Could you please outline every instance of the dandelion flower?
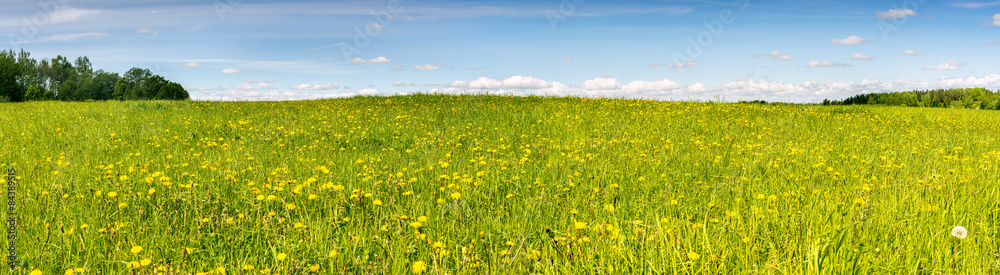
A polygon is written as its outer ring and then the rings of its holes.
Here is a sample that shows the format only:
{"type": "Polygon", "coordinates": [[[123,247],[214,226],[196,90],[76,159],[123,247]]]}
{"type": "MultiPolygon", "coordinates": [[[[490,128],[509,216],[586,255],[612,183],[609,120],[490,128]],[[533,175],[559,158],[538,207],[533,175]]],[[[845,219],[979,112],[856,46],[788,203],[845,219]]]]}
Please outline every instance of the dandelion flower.
{"type": "MultiPolygon", "coordinates": [[[[114,191],[110,191],[112,192],[108,192],[106,195],[111,198],[115,198],[117,195],[118,194],[114,191]]],[[[99,196],[98,194],[97,196],[99,196]]]]}
{"type": "Polygon", "coordinates": [[[143,249],[141,246],[133,246],[130,250],[131,253],[136,254],[140,253],[143,249]]]}
{"type": "Polygon", "coordinates": [[[455,192],[451,194],[450,197],[455,200],[459,200],[461,198],[461,194],[459,192],[455,192]]]}
{"type": "MultiPolygon", "coordinates": [[[[128,262],[127,265],[128,268],[138,268],[142,265],[139,262],[135,261],[130,261],[132,262],[128,262]]],[[[41,274],[40,272],[39,274],[41,274]]]]}
{"type": "Polygon", "coordinates": [[[693,252],[688,252],[688,254],[687,255],[690,260],[696,260],[700,258],[700,255],[698,253],[691,251],[693,252]]]}
{"type": "Polygon", "coordinates": [[[426,269],[426,266],[424,262],[422,261],[417,261],[413,263],[411,267],[413,273],[415,274],[419,274],[423,273],[426,269]]]}
{"type": "Polygon", "coordinates": [[[145,258],[147,259],[143,259],[140,261],[140,265],[143,266],[147,266],[151,264],[151,259],[145,258]]]}
{"type": "Polygon", "coordinates": [[[288,256],[284,253],[279,253],[276,255],[276,259],[279,261],[282,261],[288,256]]]}
{"type": "Polygon", "coordinates": [[[960,239],[964,239],[968,236],[968,232],[966,228],[962,226],[956,226],[951,230],[951,235],[955,237],[960,239]]]}
{"type": "Polygon", "coordinates": [[[380,200],[375,200],[371,203],[374,203],[372,204],[376,206],[380,206],[382,205],[382,201],[380,200]]]}
{"type": "Polygon", "coordinates": [[[332,257],[336,257],[338,254],[339,253],[335,250],[331,250],[329,254],[327,255],[332,258],[332,257]]]}
{"type": "Polygon", "coordinates": [[[587,227],[587,226],[586,222],[575,222],[574,226],[576,230],[586,229],[587,227]]]}
{"type": "Polygon", "coordinates": [[[42,275],[43,273],[43,272],[37,269],[36,269],[32,271],[31,270],[30,275],[42,275]]]}

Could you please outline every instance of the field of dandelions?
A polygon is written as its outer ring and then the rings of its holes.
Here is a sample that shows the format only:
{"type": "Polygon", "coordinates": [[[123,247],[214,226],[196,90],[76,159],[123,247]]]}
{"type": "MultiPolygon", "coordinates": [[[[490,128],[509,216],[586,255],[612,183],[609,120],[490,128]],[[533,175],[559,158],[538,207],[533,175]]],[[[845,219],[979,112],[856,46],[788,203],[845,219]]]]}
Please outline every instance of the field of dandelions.
{"type": "Polygon", "coordinates": [[[877,107],[690,103],[611,99],[416,95],[290,102],[42,102],[0,105],[0,167],[17,169],[17,262],[12,274],[531,274],[698,274],[997,273],[1000,269],[1000,144],[997,140],[1000,111],[877,107]]]}

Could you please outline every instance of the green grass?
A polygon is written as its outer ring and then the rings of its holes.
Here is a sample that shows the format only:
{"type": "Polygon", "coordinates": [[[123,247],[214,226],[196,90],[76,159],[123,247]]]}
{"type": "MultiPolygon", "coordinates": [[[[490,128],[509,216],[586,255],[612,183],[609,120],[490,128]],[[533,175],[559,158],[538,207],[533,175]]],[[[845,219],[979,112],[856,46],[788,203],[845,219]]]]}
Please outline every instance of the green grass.
{"type": "Polygon", "coordinates": [[[46,102],[0,105],[0,167],[18,169],[18,273],[60,274],[74,267],[90,273],[136,274],[212,272],[224,267],[229,274],[262,274],[308,273],[312,267],[325,274],[409,273],[417,261],[425,264],[424,274],[543,273],[547,274],[698,273],[864,274],[877,273],[996,273],[1000,264],[1000,174],[999,112],[977,110],[919,109],[866,106],[821,106],[659,102],[613,99],[417,95],[292,102],[46,102]],[[949,235],[958,224],[970,230],[964,241],[949,235]],[[131,268],[127,264],[149,258],[149,265],[131,268]]]}

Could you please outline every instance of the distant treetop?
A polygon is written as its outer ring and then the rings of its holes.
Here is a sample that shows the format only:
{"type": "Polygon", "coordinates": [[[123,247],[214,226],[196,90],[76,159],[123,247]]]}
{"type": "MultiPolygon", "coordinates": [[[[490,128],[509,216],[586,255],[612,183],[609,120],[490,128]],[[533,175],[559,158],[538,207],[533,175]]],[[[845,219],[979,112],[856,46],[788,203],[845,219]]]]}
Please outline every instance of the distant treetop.
{"type": "Polygon", "coordinates": [[[17,53],[11,50],[0,51],[0,102],[13,102],[47,100],[75,101],[98,100],[186,100],[190,98],[189,94],[180,84],[168,81],[164,77],[151,73],[148,69],[132,68],[123,76],[101,70],[94,71],[88,57],[79,57],[73,63],[61,55],[49,60],[44,59],[40,61],[30,58],[30,53],[23,51],[17,53]]]}

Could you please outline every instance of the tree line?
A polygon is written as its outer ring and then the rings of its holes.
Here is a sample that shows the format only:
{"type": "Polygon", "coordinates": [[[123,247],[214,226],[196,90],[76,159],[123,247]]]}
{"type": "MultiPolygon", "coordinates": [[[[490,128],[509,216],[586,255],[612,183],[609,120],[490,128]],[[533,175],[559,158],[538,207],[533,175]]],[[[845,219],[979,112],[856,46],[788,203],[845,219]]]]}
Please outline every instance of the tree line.
{"type": "Polygon", "coordinates": [[[879,105],[921,107],[962,108],[996,110],[1000,110],[1000,90],[993,91],[983,88],[952,88],[948,89],[920,90],[901,92],[873,93],[856,95],[843,100],[832,100],[827,99],[823,101],[823,105],[879,105]]]}
{"type": "Polygon", "coordinates": [[[88,57],[78,57],[73,63],[61,55],[54,58],[37,60],[30,57],[30,52],[7,50],[0,52],[0,102],[15,102],[49,100],[72,101],[103,100],[185,100],[190,98],[188,93],[179,83],[171,82],[147,69],[133,68],[121,76],[117,73],[100,70],[94,71],[88,57]]]}

